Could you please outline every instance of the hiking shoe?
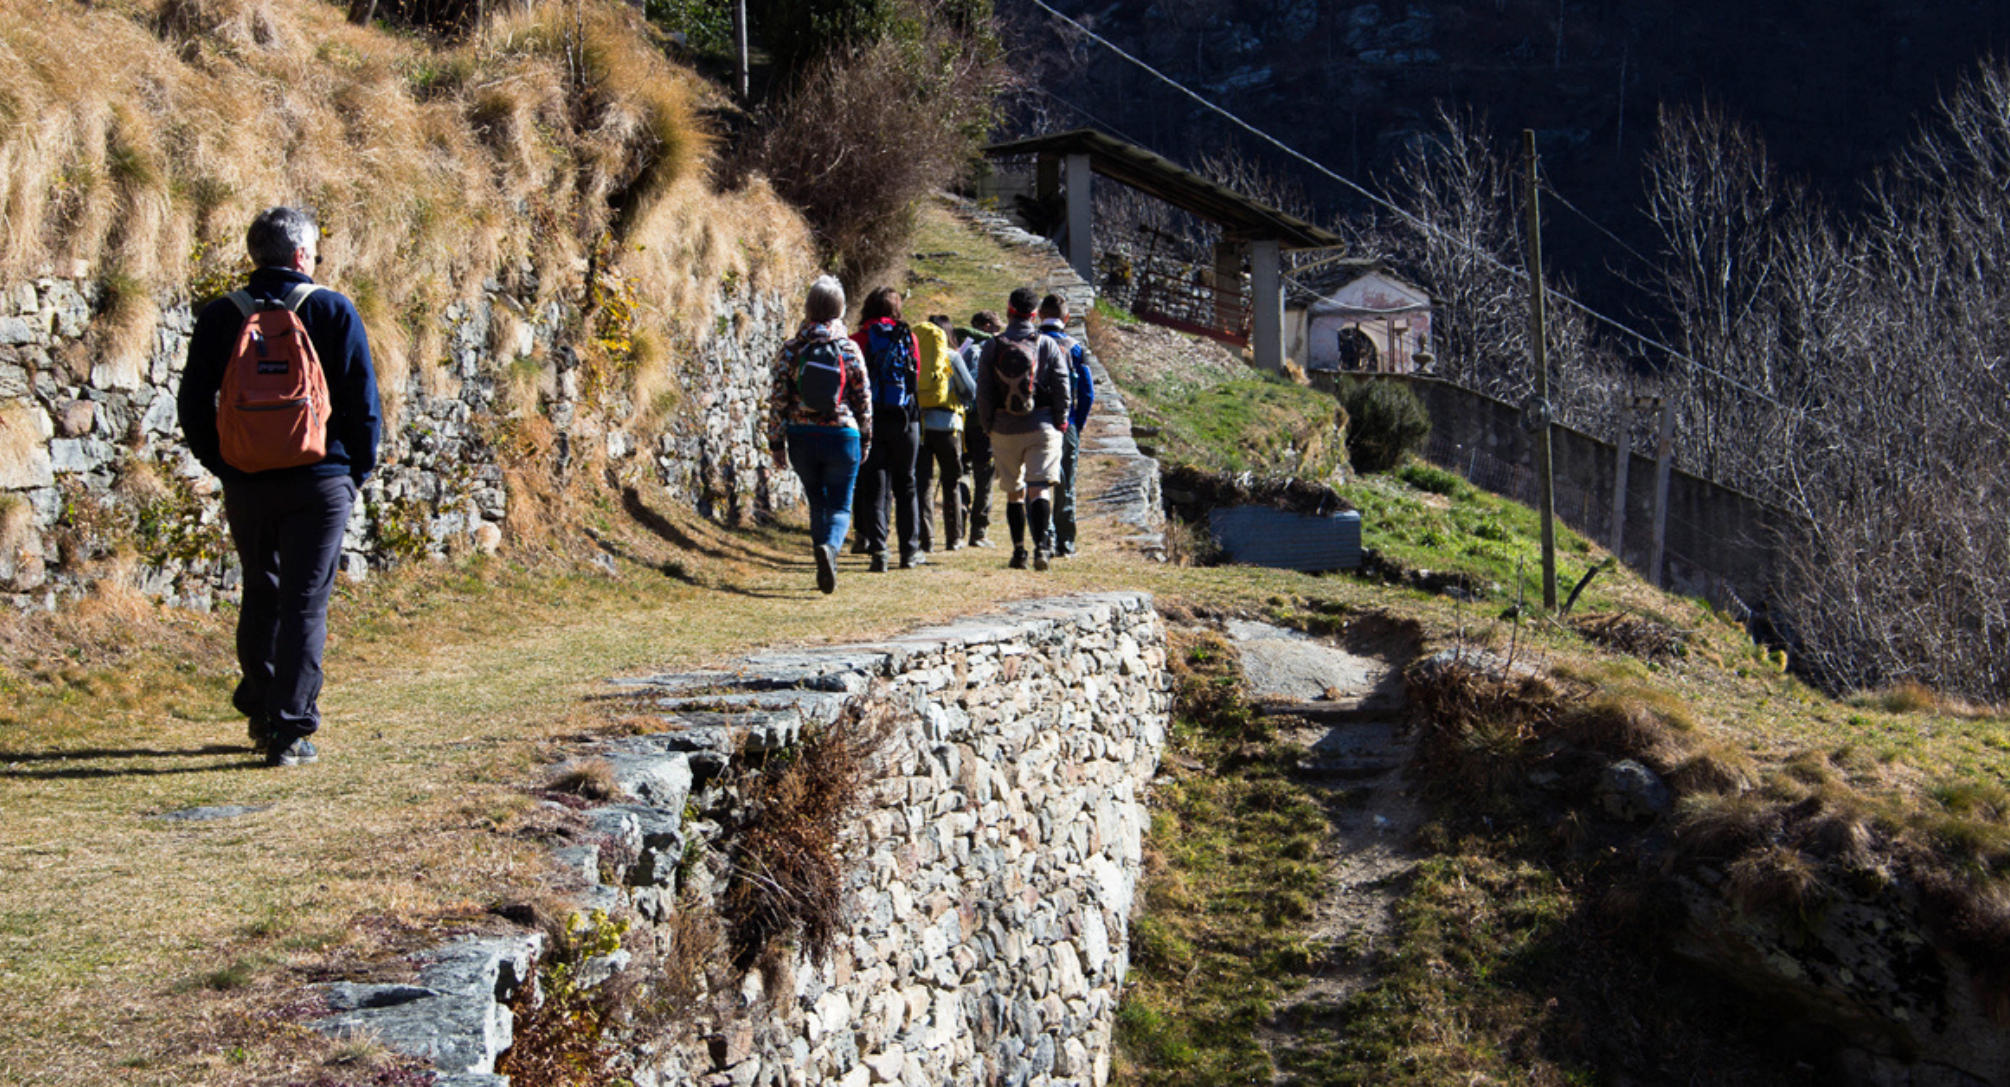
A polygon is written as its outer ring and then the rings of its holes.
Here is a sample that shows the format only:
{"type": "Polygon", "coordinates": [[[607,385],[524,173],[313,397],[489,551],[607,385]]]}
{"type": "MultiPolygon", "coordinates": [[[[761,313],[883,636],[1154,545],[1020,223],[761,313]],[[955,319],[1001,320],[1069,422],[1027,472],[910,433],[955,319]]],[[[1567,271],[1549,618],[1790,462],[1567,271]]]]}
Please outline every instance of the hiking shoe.
{"type": "Polygon", "coordinates": [[[903,552],[899,565],[901,569],[910,569],[927,563],[927,558],[922,551],[903,552]]]}
{"type": "Polygon", "coordinates": [[[817,570],[817,585],[820,591],[827,595],[833,593],[836,585],[836,574],[835,557],[831,548],[826,545],[818,545],[815,549],[815,558],[817,570]]]}
{"type": "Polygon", "coordinates": [[[968,546],[976,548],[990,548],[996,545],[981,534],[972,538],[969,542],[968,546]]]}
{"type": "Polygon", "coordinates": [[[1039,547],[1034,550],[1032,558],[1032,568],[1037,571],[1046,571],[1050,564],[1050,555],[1048,549],[1044,547],[1039,547]]]}
{"type": "Polygon", "coordinates": [[[278,746],[276,737],[266,753],[266,766],[275,768],[299,766],[318,761],[318,753],[310,740],[305,737],[299,737],[282,746],[278,746]]]}
{"type": "Polygon", "coordinates": [[[1013,569],[1023,570],[1028,568],[1028,551],[1022,547],[1016,547],[1013,552],[1008,566],[1013,569]]]}
{"type": "Polygon", "coordinates": [[[274,735],[262,714],[252,714],[248,720],[248,736],[255,751],[264,752],[273,743],[274,735]]]}
{"type": "Polygon", "coordinates": [[[886,551],[875,551],[870,553],[870,559],[869,572],[878,573],[888,572],[889,564],[888,557],[886,551]]]}
{"type": "Polygon", "coordinates": [[[869,545],[861,538],[855,540],[851,548],[851,553],[855,555],[864,555],[869,554],[870,550],[869,545]]]}

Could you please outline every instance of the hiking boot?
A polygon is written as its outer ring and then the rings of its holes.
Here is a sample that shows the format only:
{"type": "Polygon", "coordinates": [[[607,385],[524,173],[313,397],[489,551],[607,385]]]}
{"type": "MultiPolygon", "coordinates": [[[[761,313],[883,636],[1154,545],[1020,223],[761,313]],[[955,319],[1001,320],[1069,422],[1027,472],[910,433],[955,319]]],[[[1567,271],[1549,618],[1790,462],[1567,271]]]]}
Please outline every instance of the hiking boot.
{"type": "Polygon", "coordinates": [[[836,585],[836,569],[834,552],[828,545],[818,545],[815,549],[815,558],[817,570],[817,585],[819,590],[826,595],[833,593],[836,585]]]}
{"type": "Polygon", "coordinates": [[[1023,570],[1028,568],[1028,551],[1022,547],[1015,547],[1009,563],[1011,569],[1023,570]]]}
{"type": "Polygon", "coordinates": [[[265,766],[276,768],[291,767],[313,763],[318,760],[318,753],[310,740],[305,737],[299,737],[282,746],[278,746],[276,737],[266,752],[265,766]]]}
{"type": "Polygon", "coordinates": [[[991,548],[995,546],[993,542],[989,540],[982,534],[978,534],[970,540],[968,546],[975,548],[991,548]]]}
{"type": "Polygon", "coordinates": [[[899,564],[901,569],[910,569],[927,563],[927,557],[920,551],[903,551],[899,564]]]}
{"type": "Polygon", "coordinates": [[[869,573],[883,573],[888,571],[889,567],[888,557],[886,551],[875,551],[870,553],[869,573]]]}
{"type": "Polygon", "coordinates": [[[855,555],[868,555],[870,551],[869,544],[861,537],[855,540],[851,548],[851,553],[855,555]]]}
{"type": "Polygon", "coordinates": [[[262,714],[251,714],[248,720],[248,736],[255,751],[264,752],[273,742],[275,736],[262,714]]]}
{"type": "Polygon", "coordinates": [[[1035,548],[1032,557],[1032,568],[1037,571],[1046,571],[1050,564],[1050,553],[1045,546],[1035,548]]]}

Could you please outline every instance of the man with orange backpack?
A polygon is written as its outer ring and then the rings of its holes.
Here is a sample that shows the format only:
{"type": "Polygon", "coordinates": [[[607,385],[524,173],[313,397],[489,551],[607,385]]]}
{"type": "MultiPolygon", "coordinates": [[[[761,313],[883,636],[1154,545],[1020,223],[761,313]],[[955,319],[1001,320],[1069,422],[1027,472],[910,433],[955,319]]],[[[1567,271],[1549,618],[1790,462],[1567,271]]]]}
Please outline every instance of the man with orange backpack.
{"type": "Polygon", "coordinates": [[[311,737],[317,732],[327,609],[344,533],[363,481],[375,467],[382,422],[377,385],[363,323],[350,299],[314,284],[320,230],[306,213],[279,206],[259,214],[247,232],[247,248],[256,267],[244,289],[207,303],[197,316],[176,403],[189,450],[222,482],[226,519],[242,565],[243,589],[236,641],[241,674],[232,704],[249,718],[249,734],[270,767],[295,766],[318,759],[311,737]]]}

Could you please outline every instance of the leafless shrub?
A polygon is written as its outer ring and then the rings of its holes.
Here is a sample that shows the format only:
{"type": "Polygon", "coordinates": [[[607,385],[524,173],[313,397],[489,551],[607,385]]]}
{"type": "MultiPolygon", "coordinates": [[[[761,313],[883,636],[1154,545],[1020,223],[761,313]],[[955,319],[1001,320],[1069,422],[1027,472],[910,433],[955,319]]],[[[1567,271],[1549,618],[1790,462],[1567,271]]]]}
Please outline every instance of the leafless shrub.
{"type": "Polygon", "coordinates": [[[880,758],[898,728],[898,719],[883,701],[875,700],[869,710],[853,710],[831,725],[806,730],[798,746],[776,755],[746,779],[746,810],[730,852],[732,875],[722,906],[736,963],[745,969],[777,942],[794,939],[808,959],[826,958],[844,917],[846,877],[844,847],[852,819],[871,798],[872,783],[878,780],[880,758]]]}
{"type": "Polygon", "coordinates": [[[2010,695],[2010,523],[2000,516],[2010,492],[2010,321],[2010,210],[2000,196],[2010,177],[2010,68],[1992,63],[1951,94],[1908,150],[1871,185],[1866,213],[1849,221],[1834,217],[1776,174],[1759,142],[1716,114],[1671,112],[1663,117],[1660,147],[1650,160],[1650,214],[1661,227],[1666,260],[1659,289],[1686,351],[1702,365],[1681,372],[1684,456],[1704,471],[1780,506],[1792,516],[1778,547],[1786,562],[1774,613],[1798,645],[1797,658],[1837,691],[1909,682],[1989,702],[2010,695]]]}
{"type": "Polygon", "coordinates": [[[860,294],[899,264],[912,231],[914,210],[925,195],[950,184],[963,173],[992,119],[992,103],[1006,76],[994,39],[982,28],[965,28],[943,0],[910,0],[912,34],[887,34],[853,49],[833,51],[814,62],[786,97],[769,111],[728,166],[730,176],[762,175],[810,220],[820,244],[845,280],[860,294]]]}
{"type": "Polygon", "coordinates": [[[1685,650],[1686,640],[1682,633],[1667,624],[1624,613],[1585,615],[1571,621],[1571,625],[1580,635],[1593,642],[1649,661],[1678,656],[1685,650]]]}

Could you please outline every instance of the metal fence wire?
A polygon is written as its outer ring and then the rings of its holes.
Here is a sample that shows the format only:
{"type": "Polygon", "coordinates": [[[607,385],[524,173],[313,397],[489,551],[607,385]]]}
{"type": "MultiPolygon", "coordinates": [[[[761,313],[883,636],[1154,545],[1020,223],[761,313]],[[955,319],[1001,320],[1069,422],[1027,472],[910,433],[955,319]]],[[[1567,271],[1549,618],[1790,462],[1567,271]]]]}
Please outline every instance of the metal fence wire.
{"type": "MultiPolygon", "coordinates": [[[[1623,546],[1613,549],[1610,534],[1613,495],[1558,476],[1552,486],[1555,516],[1583,537],[1611,548],[1625,562],[1644,573],[1653,550],[1652,525],[1637,517],[1627,518],[1623,546]]],[[[1534,507],[1541,501],[1538,473],[1528,465],[1501,459],[1473,445],[1462,444],[1441,433],[1433,433],[1421,455],[1430,463],[1456,473],[1483,490],[1534,507]]],[[[1697,597],[1742,619],[1750,613],[1750,608],[1724,575],[1664,544],[1664,586],[1697,597]]],[[[1671,512],[1667,524],[1693,530],[1698,527],[1694,523],[1671,512]]]]}

